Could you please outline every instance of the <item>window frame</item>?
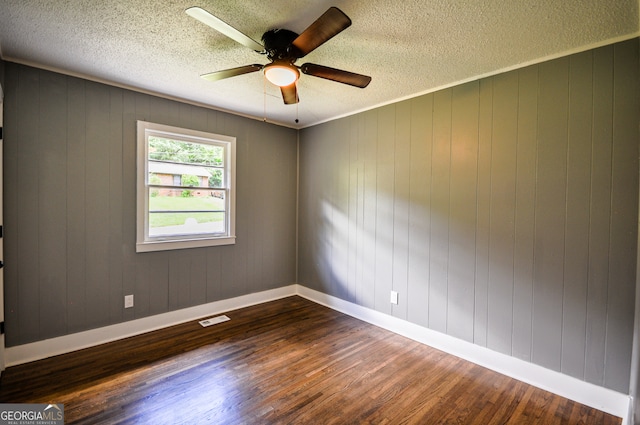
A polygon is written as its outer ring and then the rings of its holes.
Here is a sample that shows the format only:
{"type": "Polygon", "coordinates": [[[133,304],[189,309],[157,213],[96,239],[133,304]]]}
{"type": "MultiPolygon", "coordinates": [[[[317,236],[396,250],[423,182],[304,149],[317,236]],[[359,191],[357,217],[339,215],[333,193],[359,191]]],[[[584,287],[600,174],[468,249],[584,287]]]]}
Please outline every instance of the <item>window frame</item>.
{"type": "Polygon", "coordinates": [[[234,137],[137,120],[137,154],[136,215],[136,252],[148,252],[235,244],[236,236],[235,232],[236,170],[236,138],[234,137]],[[149,136],[155,136],[164,137],[186,142],[208,144],[225,147],[224,185],[227,193],[226,206],[226,231],[224,235],[215,235],[202,233],[193,235],[182,235],[175,237],[149,237],[149,193],[150,189],[148,179],[149,174],[148,141],[149,136]]]}

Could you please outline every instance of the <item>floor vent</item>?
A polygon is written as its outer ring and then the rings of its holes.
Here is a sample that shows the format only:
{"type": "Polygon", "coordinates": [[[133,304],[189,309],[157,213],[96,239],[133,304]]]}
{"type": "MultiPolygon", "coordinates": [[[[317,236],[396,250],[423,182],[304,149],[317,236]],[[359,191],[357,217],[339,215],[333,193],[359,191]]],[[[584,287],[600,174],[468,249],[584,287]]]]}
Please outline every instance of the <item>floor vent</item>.
{"type": "Polygon", "coordinates": [[[221,316],[214,317],[206,319],[199,321],[199,323],[202,327],[206,327],[224,322],[228,321],[231,319],[229,317],[225,315],[221,315],[221,316]]]}

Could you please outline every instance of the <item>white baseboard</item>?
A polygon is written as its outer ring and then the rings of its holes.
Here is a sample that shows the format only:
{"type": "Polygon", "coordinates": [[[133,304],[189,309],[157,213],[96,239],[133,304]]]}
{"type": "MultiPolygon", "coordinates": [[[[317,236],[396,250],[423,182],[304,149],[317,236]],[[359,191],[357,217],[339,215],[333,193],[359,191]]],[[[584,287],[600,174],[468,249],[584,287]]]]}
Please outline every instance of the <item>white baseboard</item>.
{"type": "Polygon", "coordinates": [[[621,418],[623,425],[630,425],[629,412],[631,399],[629,395],[619,393],[519,359],[496,352],[488,349],[406,321],[302,286],[297,284],[297,294],[316,303],[320,304],[427,345],[550,392],[621,418]]]}
{"type": "Polygon", "coordinates": [[[7,367],[55,356],[117,340],[209,316],[294,295],[296,295],[297,284],[284,287],[241,296],[147,317],[99,328],[49,339],[7,348],[5,352],[5,359],[7,367]]]}

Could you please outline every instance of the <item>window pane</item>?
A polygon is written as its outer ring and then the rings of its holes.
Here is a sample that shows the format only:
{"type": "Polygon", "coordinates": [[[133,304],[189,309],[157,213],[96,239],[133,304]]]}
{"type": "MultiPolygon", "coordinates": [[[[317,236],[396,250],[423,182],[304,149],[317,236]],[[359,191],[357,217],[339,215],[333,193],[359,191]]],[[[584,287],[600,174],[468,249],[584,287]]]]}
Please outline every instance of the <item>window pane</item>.
{"type": "Polygon", "coordinates": [[[152,211],[157,209],[170,210],[179,210],[183,211],[188,210],[225,210],[225,190],[217,190],[197,188],[173,189],[175,188],[152,187],[149,193],[149,210],[152,211]]]}
{"type": "Polygon", "coordinates": [[[220,167],[224,167],[224,147],[207,144],[174,140],[167,138],[155,136],[149,136],[148,141],[149,145],[148,150],[148,160],[155,161],[188,164],[220,167]]]}
{"type": "Polygon", "coordinates": [[[179,189],[151,188],[149,198],[149,236],[193,234],[205,233],[209,234],[213,233],[218,234],[226,232],[225,214],[226,208],[225,191],[194,189],[185,190],[179,189]]]}
{"type": "Polygon", "coordinates": [[[148,178],[148,184],[153,185],[157,185],[199,187],[221,187],[212,185],[212,179],[217,183],[223,183],[223,170],[220,169],[189,164],[184,164],[156,161],[148,161],[148,167],[149,171],[148,178]]]}
{"type": "Polygon", "coordinates": [[[153,212],[149,214],[150,223],[149,230],[149,237],[191,235],[222,234],[226,233],[226,225],[223,212],[215,212],[185,213],[173,212],[169,213],[153,212]]]}

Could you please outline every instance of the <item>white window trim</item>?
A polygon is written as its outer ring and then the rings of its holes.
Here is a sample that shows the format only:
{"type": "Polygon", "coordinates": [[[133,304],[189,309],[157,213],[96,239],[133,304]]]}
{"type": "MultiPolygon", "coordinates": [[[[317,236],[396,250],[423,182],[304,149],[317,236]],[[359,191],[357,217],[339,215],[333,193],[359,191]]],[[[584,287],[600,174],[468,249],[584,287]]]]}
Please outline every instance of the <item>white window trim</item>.
{"type": "Polygon", "coordinates": [[[137,221],[136,252],[146,252],[203,247],[235,244],[235,238],[236,162],[236,138],[232,137],[142,121],[137,121],[137,221]],[[148,170],[148,149],[147,137],[150,133],[189,141],[200,142],[210,141],[227,144],[226,155],[230,166],[225,168],[227,172],[226,179],[229,187],[227,203],[228,213],[227,231],[225,236],[199,237],[178,239],[150,240],[147,235],[148,225],[148,190],[147,186],[148,170]]]}

